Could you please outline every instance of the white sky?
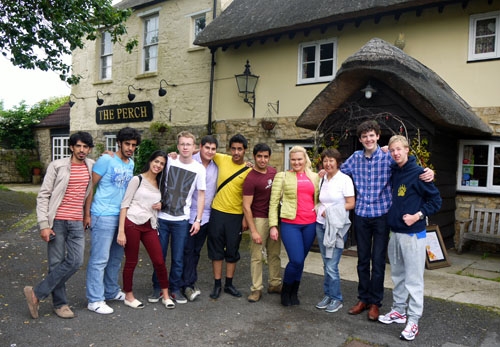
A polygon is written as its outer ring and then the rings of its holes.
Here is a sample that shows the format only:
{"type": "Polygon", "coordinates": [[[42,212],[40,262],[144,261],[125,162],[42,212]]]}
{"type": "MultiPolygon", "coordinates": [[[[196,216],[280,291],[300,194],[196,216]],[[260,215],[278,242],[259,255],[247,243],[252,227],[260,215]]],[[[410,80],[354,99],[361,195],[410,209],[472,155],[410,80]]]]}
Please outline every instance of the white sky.
{"type": "MultiPolygon", "coordinates": [[[[33,70],[21,69],[12,65],[8,59],[0,55],[0,100],[3,100],[4,109],[8,110],[18,105],[23,100],[31,106],[41,101],[52,97],[69,96],[71,92],[70,86],[66,83],[60,80],[59,74],[51,71],[45,72],[37,69],[33,70]]],[[[112,0],[113,4],[120,2],[122,0],[112,0]]],[[[67,60],[71,61],[70,56],[67,60]]]]}
{"type": "Polygon", "coordinates": [[[61,81],[57,73],[50,71],[45,72],[40,70],[33,70],[21,69],[12,65],[8,59],[0,55],[0,100],[3,100],[4,109],[8,110],[17,105],[23,100],[30,106],[38,102],[52,97],[69,96],[72,90],[67,83],[61,81]]]}

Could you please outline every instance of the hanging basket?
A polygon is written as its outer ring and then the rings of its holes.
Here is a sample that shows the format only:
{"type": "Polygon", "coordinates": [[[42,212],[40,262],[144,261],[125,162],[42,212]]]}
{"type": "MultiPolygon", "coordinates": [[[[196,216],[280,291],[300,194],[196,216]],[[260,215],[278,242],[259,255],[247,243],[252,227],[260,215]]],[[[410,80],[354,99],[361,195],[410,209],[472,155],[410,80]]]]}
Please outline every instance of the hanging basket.
{"type": "Polygon", "coordinates": [[[267,131],[273,130],[276,125],[276,123],[277,122],[273,121],[262,120],[261,123],[261,127],[265,130],[269,130],[267,131]]]}

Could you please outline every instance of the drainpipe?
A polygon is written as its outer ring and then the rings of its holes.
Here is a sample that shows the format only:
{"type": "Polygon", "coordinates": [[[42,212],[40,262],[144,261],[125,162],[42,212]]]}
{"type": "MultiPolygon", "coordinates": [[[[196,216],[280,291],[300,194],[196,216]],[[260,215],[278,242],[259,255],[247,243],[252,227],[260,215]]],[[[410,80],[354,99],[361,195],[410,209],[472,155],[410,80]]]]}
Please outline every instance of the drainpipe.
{"type": "MultiPolygon", "coordinates": [[[[212,49],[211,50],[211,67],[210,84],[209,101],[208,118],[208,122],[207,126],[208,134],[211,135],[212,133],[212,121],[213,99],[214,78],[215,68],[215,64],[216,66],[215,58],[216,48],[212,49]]],[[[216,17],[217,0],[213,0],[213,21],[216,17]]]]}

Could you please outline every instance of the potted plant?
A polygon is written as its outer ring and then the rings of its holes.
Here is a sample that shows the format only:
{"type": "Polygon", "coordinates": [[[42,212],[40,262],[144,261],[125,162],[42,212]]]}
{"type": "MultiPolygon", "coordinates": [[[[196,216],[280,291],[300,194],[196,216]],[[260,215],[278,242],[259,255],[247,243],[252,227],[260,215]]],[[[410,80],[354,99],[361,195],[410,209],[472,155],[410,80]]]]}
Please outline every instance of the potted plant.
{"type": "Polygon", "coordinates": [[[30,162],[30,166],[32,173],[35,176],[39,176],[41,173],[42,168],[43,170],[43,164],[39,161],[32,161],[34,162],[30,162]]]}
{"type": "Polygon", "coordinates": [[[164,132],[170,131],[170,126],[166,123],[159,121],[155,121],[150,124],[150,131],[153,132],[157,132],[161,134],[166,133],[164,132]]]}

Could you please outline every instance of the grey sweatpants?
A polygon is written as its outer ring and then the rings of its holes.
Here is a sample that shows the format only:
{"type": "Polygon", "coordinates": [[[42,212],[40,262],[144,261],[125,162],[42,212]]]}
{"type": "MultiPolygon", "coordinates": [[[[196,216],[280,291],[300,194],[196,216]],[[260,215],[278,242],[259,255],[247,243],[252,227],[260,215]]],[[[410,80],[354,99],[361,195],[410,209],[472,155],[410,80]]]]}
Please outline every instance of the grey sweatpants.
{"type": "Polygon", "coordinates": [[[392,308],[402,314],[407,311],[407,322],[413,322],[417,325],[423,311],[424,289],[424,275],[426,251],[426,238],[420,238],[419,240],[415,234],[411,235],[402,233],[391,232],[390,240],[388,246],[388,254],[391,266],[391,277],[394,284],[393,295],[393,304],[392,308]]]}

